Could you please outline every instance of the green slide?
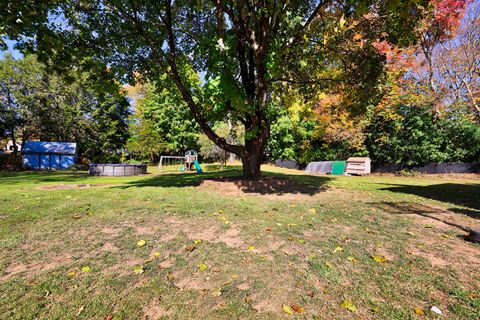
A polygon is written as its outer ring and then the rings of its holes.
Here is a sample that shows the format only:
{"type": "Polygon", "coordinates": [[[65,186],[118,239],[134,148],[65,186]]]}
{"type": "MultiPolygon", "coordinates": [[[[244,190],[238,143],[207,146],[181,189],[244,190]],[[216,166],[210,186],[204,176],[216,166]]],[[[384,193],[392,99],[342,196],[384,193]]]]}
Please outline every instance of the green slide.
{"type": "Polygon", "coordinates": [[[194,162],[193,160],[193,164],[194,164],[197,171],[197,173],[203,173],[203,171],[200,166],[200,165],[196,159],[194,162]]]}

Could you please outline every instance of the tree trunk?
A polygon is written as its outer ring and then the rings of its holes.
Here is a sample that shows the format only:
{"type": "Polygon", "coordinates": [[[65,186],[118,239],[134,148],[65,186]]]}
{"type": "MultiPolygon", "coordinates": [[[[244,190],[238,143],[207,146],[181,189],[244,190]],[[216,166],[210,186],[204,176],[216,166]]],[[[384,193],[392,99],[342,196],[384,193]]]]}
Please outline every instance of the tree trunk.
{"type": "Polygon", "coordinates": [[[262,161],[265,145],[262,141],[261,136],[257,136],[250,140],[245,140],[245,147],[247,151],[242,157],[243,173],[243,180],[256,180],[261,178],[261,173],[260,168],[262,161]]]}
{"type": "Polygon", "coordinates": [[[242,159],[243,169],[243,179],[246,180],[256,180],[260,178],[261,177],[261,173],[260,168],[262,160],[262,154],[251,153],[246,156],[246,157],[242,159]]]}

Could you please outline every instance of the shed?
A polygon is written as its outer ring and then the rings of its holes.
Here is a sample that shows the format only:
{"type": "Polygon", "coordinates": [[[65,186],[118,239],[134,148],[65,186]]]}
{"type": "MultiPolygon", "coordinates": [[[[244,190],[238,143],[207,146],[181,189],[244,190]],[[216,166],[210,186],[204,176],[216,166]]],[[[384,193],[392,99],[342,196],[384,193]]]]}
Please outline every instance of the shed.
{"type": "Polygon", "coordinates": [[[350,174],[363,175],[372,173],[371,172],[371,159],[368,157],[351,157],[347,159],[346,173],[350,174]]]}
{"type": "Polygon", "coordinates": [[[76,143],[68,142],[50,142],[30,141],[26,141],[23,150],[22,148],[23,160],[23,164],[25,168],[37,170],[66,170],[76,163],[76,143]]]}

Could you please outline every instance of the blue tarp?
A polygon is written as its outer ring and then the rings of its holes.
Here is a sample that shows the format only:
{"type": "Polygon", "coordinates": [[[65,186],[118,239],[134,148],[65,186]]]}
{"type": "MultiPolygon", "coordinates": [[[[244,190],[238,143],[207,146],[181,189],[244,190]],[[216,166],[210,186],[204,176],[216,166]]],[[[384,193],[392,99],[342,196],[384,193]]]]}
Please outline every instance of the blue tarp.
{"type": "Polygon", "coordinates": [[[27,168],[38,170],[39,169],[46,170],[50,169],[59,170],[65,170],[75,164],[76,160],[76,143],[62,142],[48,142],[26,141],[23,150],[22,148],[23,158],[23,165],[27,168]]]}

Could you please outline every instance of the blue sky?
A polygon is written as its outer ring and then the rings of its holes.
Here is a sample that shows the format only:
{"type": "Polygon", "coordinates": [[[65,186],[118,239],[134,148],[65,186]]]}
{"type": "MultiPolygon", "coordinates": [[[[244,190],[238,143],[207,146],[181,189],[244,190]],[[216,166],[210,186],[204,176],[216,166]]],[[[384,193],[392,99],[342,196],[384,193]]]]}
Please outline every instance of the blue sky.
{"type": "Polygon", "coordinates": [[[4,57],[6,53],[10,52],[16,60],[17,59],[22,57],[22,55],[19,51],[14,49],[14,47],[15,41],[11,40],[7,38],[4,38],[5,41],[8,47],[8,49],[4,51],[2,50],[0,50],[0,58],[2,58],[4,57]]]}

